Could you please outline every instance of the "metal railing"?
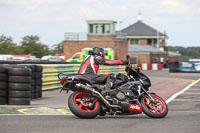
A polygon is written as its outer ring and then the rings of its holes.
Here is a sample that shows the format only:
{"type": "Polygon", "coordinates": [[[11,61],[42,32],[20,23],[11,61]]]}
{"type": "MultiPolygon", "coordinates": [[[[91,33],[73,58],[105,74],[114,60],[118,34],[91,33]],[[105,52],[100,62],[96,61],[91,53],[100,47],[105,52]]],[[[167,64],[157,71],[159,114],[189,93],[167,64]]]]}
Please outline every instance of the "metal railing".
{"type": "MultiPolygon", "coordinates": [[[[76,41],[83,40],[87,40],[87,33],[83,32],[65,32],[64,37],[65,40],[72,40],[76,41]]],[[[127,41],[127,35],[124,33],[120,32],[116,32],[116,33],[112,35],[115,36],[116,39],[119,40],[123,41],[127,41]]]]}
{"type": "Polygon", "coordinates": [[[75,41],[82,40],[87,40],[87,33],[81,32],[65,32],[64,37],[65,40],[77,40],[75,41]]]}

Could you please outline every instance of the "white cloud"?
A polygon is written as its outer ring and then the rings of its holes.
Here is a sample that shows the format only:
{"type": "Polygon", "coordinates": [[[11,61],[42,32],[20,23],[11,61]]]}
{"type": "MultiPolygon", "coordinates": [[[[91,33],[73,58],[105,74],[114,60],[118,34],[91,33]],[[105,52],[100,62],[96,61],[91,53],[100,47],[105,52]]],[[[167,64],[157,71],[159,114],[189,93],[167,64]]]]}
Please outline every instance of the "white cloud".
{"type": "Polygon", "coordinates": [[[194,2],[200,2],[200,0],[191,0],[194,2]]]}
{"type": "Polygon", "coordinates": [[[84,2],[88,3],[92,3],[98,1],[96,0],[84,0],[84,2]]]}
{"type": "Polygon", "coordinates": [[[178,0],[164,0],[162,3],[163,6],[166,7],[167,7],[168,11],[171,12],[171,9],[173,11],[187,13],[191,10],[191,6],[185,2],[182,2],[178,0]]]}
{"type": "Polygon", "coordinates": [[[119,9],[125,11],[129,9],[127,6],[120,6],[119,9]]]}
{"type": "Polygon", "coordinates": [[[197,12],[200,16],[200,7],[198,10],[197,8],[197,12]]]}
{"type": "Polygon", "coordinates": [[[172,22],[172,19],[168,18],[154,17],[153,18],[152,17],[150,21],[153,23],[162,24],[167,24],[172,22]]]}
{"type": "Polygon", "coordinates": [[[0,3],[11,4],[16,5],[16,4],[20,5],[35,4],[47,4],[51,3],[52,4],[59,3],[67,1],[68,0],[0,0],[0,3]]]}
{"type": "Polygon", "coordinates": [[[82,6],[81,8],[80,6],[79,12],[80,10],[80,15],[84,17],[94,17],[95,16],[95,12],[92,8],[88,7],[86,7],[82,6]]]}
{"type": "Polygon", "coordinates": [[[40,14],[39,12],[37,13],[27,13],[23,15],[23,19],[28,21],[39,22],[54,22],[58,21],[56,22],[65,21],[69,21],[74,19],[74,17],[70,15],[64,15],[66,14],[62,15],[58,15],[44,14],[40,14]]]}

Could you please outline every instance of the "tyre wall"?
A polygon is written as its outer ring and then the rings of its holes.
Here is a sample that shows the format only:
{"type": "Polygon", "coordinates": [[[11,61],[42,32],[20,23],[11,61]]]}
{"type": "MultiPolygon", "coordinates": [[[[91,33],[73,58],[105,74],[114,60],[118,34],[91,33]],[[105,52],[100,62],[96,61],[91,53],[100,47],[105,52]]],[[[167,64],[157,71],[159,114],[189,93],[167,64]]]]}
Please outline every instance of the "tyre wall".
{"type": "Polygon", "coordinates": [[[43,68],[42,66],[34,65],[0,65],[0,105],[8,104],[11,105],[30,105],[31,99],[40,98],[42,97],[42,72],[43,68]]]}

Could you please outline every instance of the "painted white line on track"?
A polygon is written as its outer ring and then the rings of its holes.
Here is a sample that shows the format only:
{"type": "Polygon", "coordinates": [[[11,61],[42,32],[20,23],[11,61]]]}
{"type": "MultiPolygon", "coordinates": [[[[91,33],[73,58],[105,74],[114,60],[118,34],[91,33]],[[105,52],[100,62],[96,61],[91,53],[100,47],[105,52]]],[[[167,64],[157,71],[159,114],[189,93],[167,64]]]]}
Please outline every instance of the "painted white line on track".
{"type": "Polygon", "coordinates": [[[193,102],[198,101],[199,103],[200,99],[174,99],[174,101],[183,101],[187,102],[185,101],[193,102]]]}
{"type": "Polygon", "coordinates": [[[191,88],[190,90],[196,90],[194,91],[199,90],[200,90],[200,89],[191,88]]]}
{"type": "Polygon", "coordinates": [[[189,92],[185,92],[184,94],[195,95],[200,95],[200,93],[189,92]]]}
{"type": "Polygon", "coordinates": [[[194,85],[200,81],[200,79],[197,80],[186,87],[180,91],[171,96],[170,98],[166,100],[167,105],[169,103],[179,95],[186,91],[187,90],[194,85]]]}

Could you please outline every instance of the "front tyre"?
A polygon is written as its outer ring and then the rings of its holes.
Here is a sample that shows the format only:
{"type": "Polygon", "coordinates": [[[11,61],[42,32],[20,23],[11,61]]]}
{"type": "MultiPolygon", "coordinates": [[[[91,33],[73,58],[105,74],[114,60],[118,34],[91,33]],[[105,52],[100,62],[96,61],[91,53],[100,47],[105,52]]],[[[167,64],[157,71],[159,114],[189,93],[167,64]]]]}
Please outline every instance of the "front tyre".
{"type": "Polygon", "coordinates": [[[140,101],[142,108],[143,112],[148,116],[152,118],[164,118],[168,113],[168,107],[166,103],[162,98],[155,94],[151,94],[152,98],[153,96],[157,102],[156,104],[151,102],[150,101],[148,97],[144,94],[142,96],[141,94],[140,101]]]}
{"type": "Polygon", "coordinates": [[[91,94],[86,92],[76,92],[71,94],[68,100],[68,104],[69,108],[73,114],[80,118],[91,119],[91,118],[95,118],[100,112],[100,105],[99,101],[95,100],[96,101],[89,101],[88,103],[87,99],[91,97],[91,94]],[[91,106],[86,106],[86,105],[90,105],[91,106]]]}

